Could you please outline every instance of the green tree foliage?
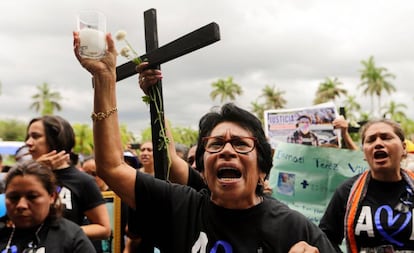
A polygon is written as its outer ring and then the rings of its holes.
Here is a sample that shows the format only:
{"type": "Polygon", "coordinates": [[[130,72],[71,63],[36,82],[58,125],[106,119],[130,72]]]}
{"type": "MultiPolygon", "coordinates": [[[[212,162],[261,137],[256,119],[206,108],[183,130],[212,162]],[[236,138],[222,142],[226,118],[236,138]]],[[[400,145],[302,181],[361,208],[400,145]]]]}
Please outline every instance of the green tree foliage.
{"type": "MultiPolygon", "coordinates": [[[[93,131],[91,127],[87,124],[72,124],[75,133],[76,143],[74,148],[74,152],[85,155],[92,155],[94,150],[93,131]]],[[[121,140],[123,145],[125,148],[127,144],[135,142],[132,132],[130,132],[125,124],[120,125],[121,140]]]]}
{"type": "Polygon", "coordinates": [[[406,135],[407,140],[408,139],[412,139],[409,137],[414,134],[414,121],[408,118],[404,118],[400,123],[406,135]]]}
{"type": "Polygon", "coordinates": [[[196,144],[198,136],[198,131],[190,128],[182,127],[173,127],[172,129],[172,133],[175,143],[180,143],[185,145],[189,148],[192,144],[196,144]]]}
{"type": "MultiPolygon", "coordinates": [[[[198,131],[193,129],[189,127],[172,127],[170,123],[172,135],[175,143],[180,143],[185,145],[189,147],[197,142],[198,135],[198,131]]],[[[143,141],[152,140],[151,137],[151,128],[149,127],[145,129],[144,129],[141,134],[141,140],[143,141]]]]}
{"type": "Polygon", "coordinates": [[[336,77],[332,79],[332,78],[327,77],[324,82],[320,83],[315,95],[315,98],[313,102],[314,104],[318,104],[326,102],[331,101],[335,103],[335,99],[340,97],[342,95],[347,95],[347,90],[344,89],[340,87],[343,83],[339,81],[336,77]]]}
{"type": "Polygon", "coordinates": [[[91,127],[87,124],[73,124],[72,126],[74,130],[75,133],[76,143],[74,148],[74,152],[86,155],[92,155],[93,153],[93,146],[94,148],[93,139],[93,132],[91,127]]]}
{"type": "Polygon", "coordinates": [[[0,123],[0,138],[4,141],[23,141],[25,140],[26,134],[27,123],[22,121],[14,120],[1,120],[0,123]]]}
{"type": "Polygon", "coordinates": [[[251,103],[252,108],[251,109],[252,113],[256,115],[260,120],[263,124],[264,122],[264,116],[265,106],[266,105],[259,103],[257,99],[256,101],[252,102],[251,103]]]}
{"type": "Polygon", "coordinates": [[[383,67],[376,67],[373,56],[372,56],[366,61],[360,61],[364,67],[361,71],[361,77],[360,75],[361,82],[358,86],[363,88],[363,94],[371,96],[371,113],[375,112],[374,111],[374,106],[373,97],[376,96],[377,98],[377,111],[379,117],[381,114],[381,96],[384,91],[390,94],[397,89],[387,80],[391,78],[396,78],[392,73],[389,73],[387,69],[383,67]]]}
{"type": "Polygon", "coordinates": [[[347,120],[351,123],[354,123],[358,121],[358,117],[360,113],[361,109],[361,105],[358,102],[355,95],[348,95],[344,101],[344,104],[346,115],[347,120]]]}
{"type": "Polygon", "coordinates": [[[262,90],[260,97],[263,97],[265,100],[264,104],[266,109],[275,109],[284,108],[287,102],[283,97],[286,91],[282,91],[278,89],[274,86],[270,87],[271,86],[267,85],[262,90]]]}
{"type": "Polygon", "coordinates": [[[260,93],[259,99],[251,103],[252,108],[251,110],[262,122],[263,124],[264,120],[263,118],[264,116],[264,111],[266,110],[273,109],[277,109],[284,108],[287,102],[284,98],[285,91],[280,90],[276,88],[275,87],[275,86],[266,85],[262,90],[261,95],[260,93]],[[264,102],[259,102],[260,97],[264,99],[264,102]]]}
{"type": "Polygon", "coordinates": [[[212,83],[212,86],[213,90],[210,94],[211,99],[214,100],[218,97],[220,97],[220,103],[223,103],[228,100],[233,101],[236,99],[236,95],[242,95],[243,93],[241,86],[236,83],[233,82],[233,78],[231,77],[226,78],[228,79],[220,79],[216,82],[212,83]]]}
{"type": "MultiPolygon", "coordinates": [[[[329,101],[334,101],[343,95],[346,95],[343,104],[346,110],[346,115],[351,124],[354,122],[362,122],[373,118],[373,111],[378,110],[378,116],[390,118],[400,122],[407,136],[414,133],[414,121],[407,118],[404,110],[408,106],[391,101],[388,105],[381,106],[381,97],[384,92],[390,93],[396,91],[395,87],[388,81],[392,78],[396,77],[385,68],[376,66],[372,55],[367,61],[360,61],[364,68],[360,70],[361,76],[360,75],[361,82],[358,87],[363,89],[363,95],[367,95],[371,97],[371,109],[369,112],[361,110],[361,106],[358,102],[355,96],[348,96],[347,91],[341,87],[342,83],[336,78],[327,78],[320,83],[313,102],[316,104],[329,101]],[[377,97],[378,105],[374,108],[374,98],[377,97]]],[[[283,96],[286,92],[275,88],[275,86],[266,85],[262,90],[260,95],[251,103],[251,111],[263,122],[264,111],[270,109],[275,109],[284,108],[287,103],[283,96]]],[[[33,102],[29,107],[42,115],[53,114],[55,110],[59,111],[62,109],[59,103],[62,98],[59,92],[53,92],[46,82],[41,85],[37,86],[37,93],[32,96],[33,102]]],[[[221,103],[231,100],[236,100],[237,95],[242,95],[243,91],[241,86],[234,82],[232,76],[225,79],[220,79],[216,82],[212,83],[212,90],[209,96],[214,100],[219,98],[221,103]]],[[[27,122],[23,122],[11,119],[12,120],[0,120],[0,138],[6,141],[25,141],[27,122]]],[[[93,154],[93,139],[92,130],[89,125],[81,124],[73,124],[76,135],[76,141],[75,152],[85,154],[93,154]]],[[[196,142],[198,131],[190,128],[182,127],[173,127],[172,132],[175,142],[184,144],[188,146],[196,142]]],[[[126,146],[126,144],[136,142],[133,134],[128,130],[126,125],[121,125],[121,132],[122,144],[126,146]]],[[[147,140],[151,140],[151,129],[149,127],[142,132],[142,141],[147,140]]],[[[2,85],[0,81],[0,96],[2,85]]]]}
{"type": "Polygon", "coordinates": [[[133,133],[132,132],[128,130],[128,128],[126,124],[121,124],[120,127],[121,141],[124,148],[125,146],[126,148],[127,144],[134,143],[136,142],[136,140],[133,133]]]}
{"type": "Polygon", "coordinates": [[[147,127],[149,128],[145,128],[141,133],[141,142],[153,140],[152,139],[151,127],[147,127]]]}
{"type": "Polygon", "coordinates": [[[30,105],[30,109],[34,109],[38,114],[40,112],[41,115],[53,115],[55,108],[57,111],[61,111],[61,106],[59,102],[62,98],[59,92],[55,92],[51,91],[49,85],[45,82],[41,85],[37,86],[38,92],[31,97],[35,101],[30,105]]]}
{"type": "Polygon", "coordinates": [[[407,107],[405,104],[401,103],[397,103],[393,101],[389,101],[391,102],[387,105],[382,107],[383,111],[383,118],[389,118],[395,121],[400,122],[404,122],[407,117],[403,110],[403,109],[407,109],[407,107]]]}

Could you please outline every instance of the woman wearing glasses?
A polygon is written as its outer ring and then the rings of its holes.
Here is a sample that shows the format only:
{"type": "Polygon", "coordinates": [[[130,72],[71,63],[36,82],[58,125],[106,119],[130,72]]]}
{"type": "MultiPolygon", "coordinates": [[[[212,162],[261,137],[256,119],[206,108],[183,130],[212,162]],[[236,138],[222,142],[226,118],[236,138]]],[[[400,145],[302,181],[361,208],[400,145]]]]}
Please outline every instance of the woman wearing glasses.
{"type": "Polygon", "coordinates": [[[0,221],[0,252],[4,253],[35,252],[47,252],[66,253],[79,252],[84,253],[95,252],[95,250],[83,231],[78,225],[66,219],[61,217],[62,209],[62,205],[59,199],[56,189],[56,180],[52,171],[38,163],[31,161],[17,164],[17,165],[9,171],[5,180],[5,185],[7,216],[0,221]]]}
{"type": "MultiPolygon", "coordinates": [[[[276,200],[263,197],[261,184],[272,166],[271,148],[267,141],[259,120],[252,114],[231,104],[224,105],[220,111],[210,112],[203,116],[199,124],[199,136],[196,154],[196,163],[203,175],[209,189],[197,191],[187,186],[169,183],[139,172],[126,164],[122,158],[123,151],[120,137],[116,101],[116,51],[110,34],[107,35],[108,50],[106,56],[100,60],[82,59],[79,54],[79,34],[74,32],[74,52],[82,66],[94,76],[94,142],[98,173],[117,194],[130,206],[136,210],[139,221],[139,228],[143,239],[152,241],[162,252],[320,252],[332,253],[334,249],[322,231],[302,215],[290,209],[276,200]]],[[[157,70],[147,70],[141,74],[140,83],[147,81],[153,84],[162,76],[157,70]]]]}

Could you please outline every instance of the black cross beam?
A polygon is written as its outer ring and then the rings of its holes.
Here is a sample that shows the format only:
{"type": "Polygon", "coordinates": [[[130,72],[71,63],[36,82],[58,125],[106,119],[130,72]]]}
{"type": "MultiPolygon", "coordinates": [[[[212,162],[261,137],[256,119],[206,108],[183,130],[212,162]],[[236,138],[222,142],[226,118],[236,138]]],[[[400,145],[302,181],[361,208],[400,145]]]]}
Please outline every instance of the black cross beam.
{"type": "MultiPolygon", "coordinates": [[[[213,22],[179,38],[161,47],[158,47],[158,39],[156,9],[150,9],[144,12],[145,35],[146,45],[146,54],[139,57],[149,63],[149,68],[153,68],[160,69],[160,64],[167,62],[216,42],[220,40],[219,26],[213,22]]],[[[159,149],[161,124],[164,125],[164,115],[157,115],[156,107],[164,112],[162,89],[162,82],[160,81],[155,85],[160,93],[156,101],[150,102],[151,125],[152,133],[153,151],[154,161],[155,177],[162,179],[166,179],[168,168],[168,161],[167,154],[165,149],[159,149]]],[[[136,74],[136,64],[131,61],[116,67],[117,81],[122,80],[136,74]]]]}

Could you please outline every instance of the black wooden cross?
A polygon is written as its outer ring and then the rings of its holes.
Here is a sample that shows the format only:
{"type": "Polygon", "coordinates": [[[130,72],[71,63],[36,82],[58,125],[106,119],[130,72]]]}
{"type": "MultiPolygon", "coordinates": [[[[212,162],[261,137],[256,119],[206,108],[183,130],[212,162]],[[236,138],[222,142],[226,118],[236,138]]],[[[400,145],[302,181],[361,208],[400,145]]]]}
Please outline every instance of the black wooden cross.
{"type": "MultiPolygon", "coordinates": [[[[160,69],[160,64],[164,63],[211,44],[220,40],[219,28],[217,24],[213,22],[173,41],[159,48],[158,45],[158,39],[156,13],[156,9],[150,9],[144,12],[145,33],[146,47],[146,54],[139,57],[149,63],[149,68],[153,68],[160,69]]],[[[165,180],[167,173],[168,162],[166,150],[158,148],[160,137],[161,124],[164,125],[164,115],[158,116],[156,110],[156,106],[164,113],[162,91],[162,83],[160,80],[156,85],[161,95],[159,99],[155,102],[150,102],[150,106],[151,122],[153,149],[155,177],[165,180]]],[[[135,70],[136,64],[131,61],[116,67],[117,81],[122,80],[138,73],[135,70]]]]}

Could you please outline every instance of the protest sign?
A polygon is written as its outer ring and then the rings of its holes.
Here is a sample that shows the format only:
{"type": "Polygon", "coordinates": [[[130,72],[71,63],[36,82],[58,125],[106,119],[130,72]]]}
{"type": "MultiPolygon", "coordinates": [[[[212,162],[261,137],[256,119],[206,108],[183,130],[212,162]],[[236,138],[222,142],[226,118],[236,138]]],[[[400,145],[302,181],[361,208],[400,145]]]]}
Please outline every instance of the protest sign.
{"type": "Polygon", "coordinates": [[[270,172],[269,183],[273,190],[272,196],[308,217],[312,221],[318,224],[333,193],[338,186],[346,179],[361,173],[368,168],[368,164],[364,161],[362,152],[343,149],[323,147],[318,147],[280,142],[275,150],[273,158],[273,167],[270,172]]]}
{"type": "Polygon", "coordinates": [[[279,142],[285,142],[294,143],[317,146],[331,146],[340,147],[340,131],[333,128],[332,122],[338,115],[334,104],[330,102],[313,106],[311,107],[291,109],[267,110],[264,112],[265,132],[273,148],[276,148],[279,142]]]}

